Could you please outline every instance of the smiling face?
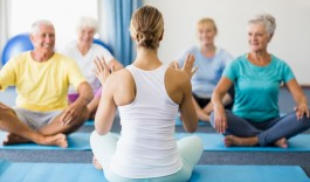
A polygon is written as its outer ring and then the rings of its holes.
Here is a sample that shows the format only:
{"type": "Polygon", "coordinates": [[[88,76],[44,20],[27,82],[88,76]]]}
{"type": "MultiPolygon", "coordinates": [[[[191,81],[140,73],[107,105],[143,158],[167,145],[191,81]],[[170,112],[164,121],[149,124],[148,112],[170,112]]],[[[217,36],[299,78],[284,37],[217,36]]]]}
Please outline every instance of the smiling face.
{"type": "Polygon", "coordinates": [[[78,44],[83,45],[88,45],[88,46],[92,44],[93,43],[93,39],[95,34],[95,29],[91,27],[83,27],[83,29],[82,27],[78,33],[78,44]]]}
{"type": "Polygon", "coordinates": [[[251,52],[265,51],[267,48],[268,44],[271,39],[271,37],[268,32],[267,32],[265,27],[264,24],[260,23],[257,23],[253,24],[249,24],[248,27],[248,41],[250,48],[251,52]]]}
{"type": "Polygon", "coordinates": [[[214,45],[214,40],[217,33],[215,28],[213,24],[209,23],[202,23],[198,25],[197,34],[198,32],[198,38],[201,45],[202,46],[214,45]]]}
{"type": "Polygon", "coordinates": [[[51,53],[54,51],[55,43],[55,31],[53,26],[51,25],[39,25],[38,30],[39,31],[34,32],[30,37],[33,44],[35,50],[41,52],[47,53],[51,53]]]}

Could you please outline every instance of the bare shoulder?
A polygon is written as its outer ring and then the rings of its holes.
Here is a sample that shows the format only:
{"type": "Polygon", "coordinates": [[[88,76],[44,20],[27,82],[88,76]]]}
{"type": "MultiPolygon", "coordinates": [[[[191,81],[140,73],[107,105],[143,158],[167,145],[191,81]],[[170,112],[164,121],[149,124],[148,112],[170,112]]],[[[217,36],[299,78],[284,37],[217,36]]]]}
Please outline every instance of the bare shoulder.
{"type": "Polygon", "coordinates": [[[109,78],[108,78],[104,87],[105,90],[109,90],[108,92],[112,95],[117,106],[125,105],[131,102],[132,102],[135,97],[135,83],[133,78],[130,72],[126,69],[122,69],[120,70],[112,73],[109,78]]]}
{"type": "Polygon", "coordinates": [[[190,86],[190,81],[188,75],[184,72],[180,70],[176,69],[172,67],[169,67],[167,70],[165,77],[165,86],[168,94],[171,99],[175,102],[179,104],[181,104],[182,101],[184,97],[188,91],[186,90],[190,90],[191,84],[190,86]]]}
{"type": "Polygon", "coordinates": [[[114,72],[110,75],[109,79],[112,80],[109,82],[123,83],[123,84],[127,82],[131,82],[133,79],[131,73],[126,69],[121,69],[119,70],[114,72]]]}

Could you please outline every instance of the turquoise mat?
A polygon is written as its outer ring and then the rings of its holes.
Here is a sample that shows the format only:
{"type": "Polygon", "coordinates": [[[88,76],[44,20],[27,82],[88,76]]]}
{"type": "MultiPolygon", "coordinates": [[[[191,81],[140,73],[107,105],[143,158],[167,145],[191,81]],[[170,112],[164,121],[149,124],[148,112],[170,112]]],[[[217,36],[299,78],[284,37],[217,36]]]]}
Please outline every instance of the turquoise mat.
{"type": "MultiPolygon", "coordinates": [[[[108,182],[104,177],[103,172],[94,168],[91,164],[69,163],[12,163],[5,161],[0,161],[0,181],[3,182],[66,182],[108,182]]],[[[200,165],[195,167],[190,182],[277,182],[275,181],[284,182],[309,182],[310,180],[301,168],[297,166],[256,166],[252,165],[250,166],[246,165],[242,166],[230,165],[200,165]]]]}
{"type": "MultiPolygon", "coordinates": [[[[211,126],[209,122],[200,121],[199,119],[198,124],[198,126],[211,126]]],[[[183,121],[181,121],[181,120],[178,116],[175,121],[176,121],[176,126],[182,126],[183,125],[183,121]]]]}
{"type": "MultiPolygon", "coordinates": [[[[209,134],[197,133],[193,135],[196,135],[203,139],[203,146],[205,151],[228,151],[226,152],[233,151],[243,151],[248,152],[252,151],[273,152],[310,152],[310,135],[302,134],[295,137],[289,140],[289,149],[284,149],[276,147],[225,147],[223,141],[223,136],[219,134],[209,134]]],[[[67,149],[63,149],[59,147],[51,146],[47,146],[37,145],[32,143],[26,144],[21,144],[5,146],[0,145],[0,149],[23,149],[44,150],[90,150],[89,139],[90,133],[75,133],[68,136],[69,146],[67,149]]],[[[176,138],[180,138],[192,135],[193,134],[181,133],[176,134],[176,138]]],[[[4,138],[4,133],[0,131],[0,138],[4,138]]]]}
{"type": "MultiPolygon", "coordinates": [[[[204,150],[207,151],[228,151],[226,152],[233,151],[243,151],[248,152],[252,151],[273,152],[309,152],[310,150],[310,135],[304,134],[298,135],[294,137],[289,140],[289,147],[286,149],[284,149],[276,147],[227,147],[226,148],[223,142],[224,138],[222,135],[218,134],[210,134],[196,133],[193,135],[196,135],[202,138],[203,142],[204,150]]],[[[181,138],[192,134],[182,133],[178,133],[180,134],[176,134],[177,138],[181,138]]]]}
{"type": "Polygon", "coordinates": [[[84,122],[84,126],[94,126],[94,120],[88,120],[84,122]]]}
{"type": "Polygon", "coordinates": [[[0,132],[0,141],[1,141],[0,145],[0,149],[12,149],[31,150],[90,150],[89,138],[90,134],[86,133],[74,133],[70,135],[67,137],[68,141],[68,148],[63,148],[55,146],[50,146],[38,145],[33,143],[21,144],[11,145],[3,146],[2,143],[3,139],[5,138],[6,134],[5,132],[0,132]]]}

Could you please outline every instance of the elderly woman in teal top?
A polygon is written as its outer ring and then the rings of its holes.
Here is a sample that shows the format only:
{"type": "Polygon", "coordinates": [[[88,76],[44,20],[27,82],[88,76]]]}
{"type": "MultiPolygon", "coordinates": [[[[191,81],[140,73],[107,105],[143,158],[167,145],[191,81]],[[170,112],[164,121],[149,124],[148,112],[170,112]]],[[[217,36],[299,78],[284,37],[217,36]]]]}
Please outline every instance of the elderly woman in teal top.
{"type": "MultiPolygon", "coordinates": [[[[197,46],[192,47],[189,49],[178,59],[179,65],[184,65],[184,61],[189,53],[195,56],[195,65],[198,69],[194,75],[191,82],[192,82],[193,100],[196,112],[200,120],[205,121],[209,121],[209,115],[212,111],[213,107],[211,103],[211,96],[213,91],[217,84],[220,79],[224,69],[228,62],[232,61],[232,56],[228,52],[221,48],[215,46],[214,40],[217,33],[217,28],[215,23],[213,19],[209,18],[202,18],[197,24],[197,33],[200,45],[199,47],[197,46]]],[[[223,100],[228,109],[231,107],[230,103],[232,103],[233,93],[229,92],[224,98],[223,100]]]]}
{"type": "Polygon", "coordinates": [[[287,140],[291,137],[306,130],[310,127],[309,110],[307,104],[307,100],[291,69],[284,61],[273,55],[267,52],[267,46],[273,36],[276,25],[275,20],[271,15],[262,14],[249,21],[248,28],[248,40],[250,47],[250,52],[239,57],[226,67],[222,77],[212,96],[212,101],[214,105],[214,112],[211,116],[211,122],[217,131],[225,135],[225,146],[254,146],[258,145],[262,146],[273,145],[283,148],[288,148],[287,140]],[[283,82],[286,85],[293,96],[296,103],[295,111],[282,117],[279,116],[278,97],[280,87],[283,82]],[[225,110],[221,101],[223,96],[233,84],[235,88],[235,98],[232,112],[225,110]]]}

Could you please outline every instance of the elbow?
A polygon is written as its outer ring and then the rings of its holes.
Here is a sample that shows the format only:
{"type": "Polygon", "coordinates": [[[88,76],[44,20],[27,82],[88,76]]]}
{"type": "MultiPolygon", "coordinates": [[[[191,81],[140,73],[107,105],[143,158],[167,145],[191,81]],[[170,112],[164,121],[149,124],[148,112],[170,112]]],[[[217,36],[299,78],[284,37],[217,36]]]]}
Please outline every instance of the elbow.
{"type": "Polygon", "coordinates": [[[189,133],[193,133],[196,132],[197,128],[197,125],[196,127],[192,127],[187,129],[188,134],[189,133]]]}
{"type": "Polygon", "coordinates": [[[92,92],[92,88],[88,82],[84,82],[83,86],[84,84],[84,90],[81,90],[82,93],[79,94],[82,94],[80,95],[85,94],[85,98],[88,100],[89,100],[93,99],[94,95],[93,90],[92,92]]]}
{"type": "Polygon", "coordinates": [[[186,128],[186,132],[191,133],[192,133],[196,132],[198,125],[197,127],[199,120],[198,122],[198,118],[194,120],[196,121],[191,125],[187,127],[186,128]]]}

